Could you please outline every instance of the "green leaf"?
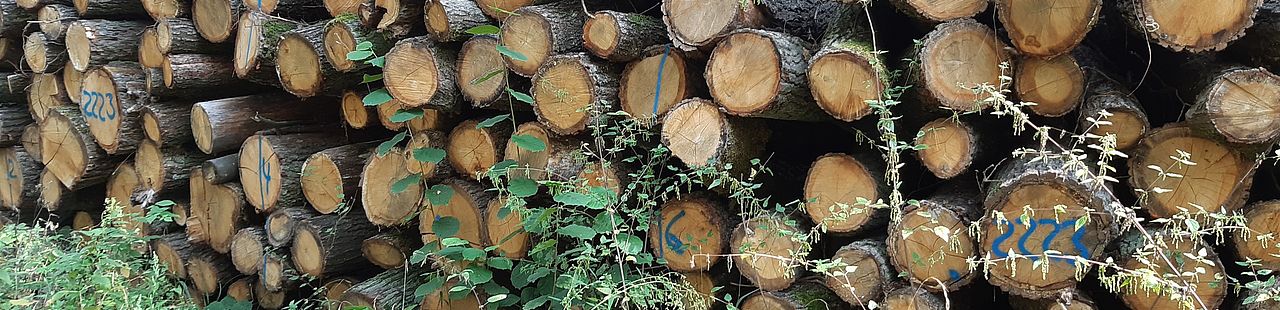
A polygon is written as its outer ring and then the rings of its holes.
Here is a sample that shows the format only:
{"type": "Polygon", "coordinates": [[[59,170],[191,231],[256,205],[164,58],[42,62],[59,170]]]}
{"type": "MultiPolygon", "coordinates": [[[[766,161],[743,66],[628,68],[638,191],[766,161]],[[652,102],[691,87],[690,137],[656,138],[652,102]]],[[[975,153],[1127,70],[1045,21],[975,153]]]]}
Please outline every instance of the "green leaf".
{"type": "Polygon", "coordinates": [[[534,99],[530,96],[526,94],[510,88],[506,88],[505,91],[519,101],[527,103],[532,104],[534,103],[534,99]]]}
{"type": "Polygon", "coordinates": [[[469,83],[472,85],[476,85],[484,82],[507,70],[504,68],[499,68],[493,70],[478,78],[474,79],[469,83]]]}
{"type": "Polygon", "coordinates": [[[425,195],[431,206],[444,206],[449,202],[454,192],[453,188],[447,185],[441,184],[437,184],[429,188],[425,195]]]}
{"type": "Polygon", "coordinates": [[[495,35],[500,32],[500,28],[496,26],[490,25],[481,25],[472,27],[464,31],[469,34],[476,35],[495,35]]]}
{"type": "Polygon", "coordinates": [[[439,238],[446,238],[455,236],[460,228],[460,222],[457,218],[450,216],[445,216],[443,217],[437,217],[433,222],[431,230],[439,238]]]}
{"type": "Polygon", "coordinates": [[[441,240],[441,245],[447,247],[451,247],[449,248],[455,247],[468,246],[470,243],[466,240],[454,237],[448,237],[441,240]]]}
{"type": "Polygon", "coordinates": [[[356,61],[364,60],[370,57],[374,54],[372,51],[364,50],[356,50],[349,52],[346,56],[347,60],[356,61]]]}
{"type": "Polygon", "coordinates": [[[501,54],[513,60],[520,61],[527,61],[528,59],[526,56],[518,52],[511,50],[504,46],[499,45],[496,48],[501,54]]]}
{"type": "Polygon", "coordinates": [[[381,143],[375,150],[378,156],[384,156],[391,151],[391,149],[401,142],[409,136],[409,131],[405,131],[399,133],[388,140],[381,143]]]}
{"type": "Polygon", "coordinates": [[[486,268],[475,266],[467,267],[466,271],[468,274],[468,280],[473,284],[479,284],[486,283],[492,280],[493,275],[491,271],[486,268]]]}
{"type": "Polygon", "coordinates": [[[419,162],[437,164],[441,162],[446,155],[446,151],[438,148],[425,147],[421,148],[415,149],[412,152],[413,159],[419,162]]]}
{"type": "Polygon", "coordinates": [[[543,152],[546,148],[546,143],[543,141],[537,138],[527,134],[518,134],[511,137],[512,142],[514,142],[518,147],[522,148],[531,152],[543,152]]]}
{"type": "Polygon", "coordinates": [[[630,234],[622,233],[617,236],[617,240],[615,241],[620,249],[624,252],[632,255],[640,253],[643,249],[643,243],[642,239],[636,236],[630,234]]]}
{"type": "Polygon", "coordinates": [[[491,267],[496,269],[505,270],[511,270],[514,264],[514,262],[507,258],[503,257],[493,257],[488,259],[487,264],[491,267]]]}
{"type": "Polygon", "coordinates": [[[377,106],[385,103],[391,101],[392,97],[385,88],[380,88],[373,91],[366,95],[362,100],[363,104],[366,106],[377,106]]]}
{"type": "Polygon", "coordinates": [[[619,224],[623,223],[623,220],[616,214],[609,212],[602,212],[596,216],[593,222],[593,229],[600,233],[607,233],[614,230],[619,224]]]}
{"type": "Polygon", "coordinates": [[[408,121],[422,117],[424,113],[423,109],[415,108],[410,109],[400,109],[388,119],[391,120],[389,121],[399,123],[408,121]]]}
{"type": "Polygon", "coordinates": [[[175,205],[174,201],[168,200],[162,200],[157,202],[153,205],[160,207],[169,207],[175,205]]]}
{"type": "Polygon", "coordinates": [[[485,257],[485,251],[483,250],[469,247],[462,250],[462,260],[473,261],[485,257]]]}
{"type": "Polygon", "coordinates": [[[512,197],[523,198],[532,196],[537,194],[539,187],[538,183],[532,180],[520,178],[511,180],[508,185],[508,190],[512,197]]]}
{"type": "Polygon", "coordinates": [[[484,120],[478,123],[476,126],[477,129],[489,128],[506,119],[511,116],[509,114],[501,114],[503,115],[498,115],[484,120]]]}
{"type": "Polygon", "coordinates": [[[517,165],[515,161],[511,159],[509,159],[496,163],[488,169],[487,175],[491,178],[495,179],[507,174],[508,169],[517,165]]]}
{"type": "Polygon", "coordinates": [[[587,240],[594,238],[596,234],[595,230],[589,227],[584,226],[575,224],[572,224],[561,228],[557,230],[557,233],[567,236],[580,239],[587,240]]]}
{"type": "Polygon", "coordinates": [[[553,197],[554,201],[567,205],[576,206],[586,206],[592,201],[592,197],[581,193],[565,191],[557,194],[553,197]]]}
{"type": "Polygon", "coordinates": [[[416,300],[422,300],[426,295],[437,292],[445,283],[445,277],[437,276],[433,276],[428,282],[421,285],[416,289],[414,294],[416,300]]]}
{"type": "Polygon", "coordinates": [[[379,57],[369,60],[367,63],[374,66],[379,68],[383,68],[385,64],[385,56],[379,56],[379,57]]]}
{"type": "Polygon", "coordinates": [[[383,74],[379,73],[379,74],[370,75],[368,74],[364,74],[363,76],[362,83],[370,83],[384,79],[383,78],[383,74]]]}
{"type": "Polygon", "coordinates": [[[505,294],[498,294],[488,297],[486,300],[487,303],[495,303],[503,300],[507,298],[509,296],[505,294]]]}
{"type": "Polygon", "coordinates": [[[408,176],[399,180],[392,184],[391,189],[392,194],[398,194],[402,193],[407,190],[409,186],[420,183],[421,181],[421,175],[416,173],[408,176]]]}

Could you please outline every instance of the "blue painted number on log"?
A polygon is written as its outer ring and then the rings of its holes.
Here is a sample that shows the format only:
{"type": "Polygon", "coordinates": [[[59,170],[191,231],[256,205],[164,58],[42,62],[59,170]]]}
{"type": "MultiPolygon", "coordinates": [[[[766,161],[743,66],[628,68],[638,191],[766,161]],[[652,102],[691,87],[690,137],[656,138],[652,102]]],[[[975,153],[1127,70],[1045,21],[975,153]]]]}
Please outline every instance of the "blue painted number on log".
{"type": "MultiPolygon", "coordinates": [[[[676,254],[683,255],[684,253],[684,248],[683,244],[676,235],[670,232],[673,225],[686,215],[685,211],[683,210],[676,214],[666,226],[663,232],[663,238],[668,248],[671,248],[676,254]]],[[[661,246],[660,249],[660,255],[663,255],[661,246]]]]}
{"type": "MultiPolygon", "coordinates": [[[[1060,222],[1055,219],[1036,219],[1022,225],[1028,228],[1018,240],[1016,244],[1018,254],[1028,256],[1033,261],[1040,259],[1039,255],[1050,249],[1051,242],[1063,228],[1073,228],[1079,219],[1074,219],[1060,222]],[[1041,226],[1050,226],[1054,229],[1046,235],[1041,245],[1040,253],[1033,253],[1026,248],[1026,240],[1041,226]]],[[[1002,249],[1002,244],[1015,234],[1015,226],[1013,221],[1007,221],[1004,233],[996,237],[991,246],[991,250],[997,258],[1006,258],[1012,249],[1008,248],[1002,249]]],[[[1079,256],[1086,258],[1090,257],[1090,250],[1083,242],[1083,238],[1087,231],[1087,226],[1075,230],[1071,238],[1072,246],[1079,256]]],[[[1051,258],[1051,261],[1058,261],[1065,262],[1070,260],[1062,258],[1051,258]]],[[[1063,254],[1072,254],[1064,251],[1063,254]]]]}
{"type": "Polygon", "coordinates": [[[89,120],[96,119],[100,122],[104,122],[108,120],[114,120],[117,115],[117,110],[113,93],[108,93],[104,94],[99,92],[91,92],[86,90],[82,90],[81,98],[82,104],[81,110],[84,116],[89,120]]]}

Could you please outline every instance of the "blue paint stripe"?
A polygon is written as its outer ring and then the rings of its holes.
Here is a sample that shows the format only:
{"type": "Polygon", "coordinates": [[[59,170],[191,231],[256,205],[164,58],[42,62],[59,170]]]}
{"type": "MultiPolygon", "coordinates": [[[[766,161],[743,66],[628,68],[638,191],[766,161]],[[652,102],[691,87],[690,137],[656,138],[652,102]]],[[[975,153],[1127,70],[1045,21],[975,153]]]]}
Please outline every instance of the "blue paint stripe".
{"type": "Polygon", "coordinates": [[[658,116],[659,102],[661,91],[664,69],[671,48],[671,44],[665,45],[663,56],[660,61],[655,90],[655,96],[653,104],[652,112],[655,118],[658,116]]]}

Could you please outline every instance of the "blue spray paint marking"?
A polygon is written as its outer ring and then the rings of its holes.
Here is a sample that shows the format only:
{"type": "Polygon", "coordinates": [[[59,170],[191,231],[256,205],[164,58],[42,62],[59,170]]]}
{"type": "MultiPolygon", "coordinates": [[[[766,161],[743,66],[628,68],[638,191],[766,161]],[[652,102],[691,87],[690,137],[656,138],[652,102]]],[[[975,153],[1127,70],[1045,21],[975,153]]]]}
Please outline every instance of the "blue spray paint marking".
{"type": "Polygon", "coordinates": [[[949,277],[948,281],[955,281],[960,279],[961,278],[961,274],[957,271],[953,269],[949,269],[949,277]]]}
{"type": "Polygon", "coordinates": [[[271,177],[268,172],[270,166],[266,162],[265,158],[263,156],[263,150],[262,146],[264,137],[258,136],[258,158],[259,162],[258,169],[259,177],[258,179],[259,183],[261,207],[266,208],[266,198],[268,191],[267,184],[270,184],[271,177]]]}
{"type": "MultiPolygon", "coordinates": [[[[245,42],[245,55],[248,56],[252,46],[251,39],[247,39],[245,42]]],[[[252,38],[256,29],[255,25],[250,25],[249,33],[247,38],[252,38]]],[[[258,11],[261,11],[262,7],[262,0],[258,0],[257,5],[258,11]]],[[[249,57],[245,57],[243,61],[243,66],[248,64],[249,57]]]]}
{"type": "MultiPolygon", "coordinates": [[[[672,226],[686,214],[684,210],[682,210],[674,216],[670,222],[668,222],[663,232],[663,235],[668,248],[669,246],[676,254],[683,255],[684,253],[684,249],[683,244],[676,235],[670,233],[672,226]]],[[[662,255],[661,251],[659,255],[662,255]]]]}
{"type": "Polygon", "coordinates": [[[669,55],[671,45],[665,45],[663,56],[660,61],[660,64],[658,72],[657,81],[655,89],[655,95],[652,112],[656,118],[658,114],[660,93],[662,84],[662,78],[664,71],[665,64],[669,55]]]}
{"type": "Polygon", "coordinates": [[[14,171],[14,168],[15,164],[12,158],[7,158],[6,161],[6,177],[11,180],[16,179],[17,177],[14,171]]]}
{"type": "MultiPolygon", "coordinates": [[[[1027,231],[1020,237],[1017,243],[1018,254],[1023,255],[1027,255],[1033,261],[1038,261],[1041,257],[1037,256],[1050,249],[1051,242],[1063,228],[1073,228],[1079,219],[1074,219],[1066,221],[1060,222],[1054,219],[1039,219],[1030,221],[1030,223],[1022,223],[1027,227],[1027,231]],[[1053,230],[1046,236],[1041,245],[1040,253],[1033,253],[1025,247],[1025,243],[1028,237],[1032,235],[1039,226],[1052,226],[1053,230]]],[[[1007,258],[1009,249],[1002,250],[1001,246],[1007,239],[1013,235],[1015,227],[1012,221],[1007,221],[1005,232],[994,239],[991,248],[992,253],[999,258],[1007,258]]],[[[1081,257],[1090,257],[1090,252],[1088,247],[1083,244],[1083,237],[1087,230],[1087,227],[1081,227],[1074,232],[1071,239],[1074,249],[1078,252],[1081,257]]],[[[1071,261],[1068,259],[1054,257],[1050,261],[1066,262],[1071,261]]]]}
{"type": "Polygon", "coordinates": [[[114,102],[114,93],[109,93],[105,94],[97,92],[93,92],[82,90],[82,103],[81,110],[85,117],[95,119],[101,122],[109,120],[114,120],[117,115],[116,106],[114,102]]]}

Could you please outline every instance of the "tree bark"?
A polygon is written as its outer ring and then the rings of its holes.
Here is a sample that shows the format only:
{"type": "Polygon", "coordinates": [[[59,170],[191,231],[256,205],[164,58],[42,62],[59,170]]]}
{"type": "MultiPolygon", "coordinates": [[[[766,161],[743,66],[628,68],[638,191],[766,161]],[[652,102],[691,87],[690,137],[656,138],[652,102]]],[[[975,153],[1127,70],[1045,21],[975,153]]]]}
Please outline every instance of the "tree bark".
{"type": "Polygon", "coordinates": [[[778,306],[794,309],[806,309],[812,305],[822,305],[822,309],[837,310],[852,309],[849,305],[840,300],[833,290],[816,281],[802,281],[784,290],[776,291],[759,290],[742,298],[742,309],[771,309],[778,306]]]}
{"type": "Polygon", "coordinates": [[[377,146],[377,141],[344,145],[323,150],[309,156],[303,164],[300,182],[303,194],[312,208],[322,214],[330,214],[351,206],[359,200],[358,196],[360,192],[359,186],[362,170],[368,160],[373,148],[377,146]]]}
{"type": "Polygon", "coordinates": [[[258,12],[246,12],[239,17],[239,23],[237,27],[236,44],[234,60],[237,77],[251,81],[255,83],[272,86],[279,86],[279,78],[273,70],[277,64],[277,54],[283,34],[302,26],[295,22],[271,16],[258,12]]]}
{"type": "Polygon", "coordinates": [[[172,193],[186,188],[189,184],[190,171],[199,168],[204,161],[213,157],[183,145],[174,145],[162,147],[152,141],[148,140],[142,142],[135,156],[135,163],[141,178],[143,188],[159,193],[172,193]]]}
{"type": "Polygon", "coordinates": [[[218,184],[235,181],[239,181],[239,153],[233,153],[207,160],[201,164],[201,169],[204,179],[211,184],[218,184]]]}
{"type": "Polygon", "coordinates": [[[310,130],[294,133],[268,130],[256,134],[246,139],[241,148],[239,170],[240,182],[245,185],[248,201],[261,213],[268,213],[278,208],[305,207],[306,203],[300,181],[303,164],[311,154],[332,147],[350,143],[346,137],[333,130],[310,130]]]}
{"type": "Polygon", "coordinates": [[[182,233],[172,233],[170,234],[162,235],[157,238],[150,240],[149,244],[156,258],[165,268],[166,274],[175,279],[184,279],[188,278],[186,266],[191,256],[194,247],[187,240],[187,236],[182,233]]]}
{"type": "Polygon", "coordinates": [[[948,309],[946,301],[942,298],[923,289],[912,287],[902,287],[886,293],[885,300],[881,303],[881,307],[885,309],[906,309],[929,310],[941,310],[948,309]]]}
{"type": "Polygon", "coordinates": [[[24,131],[21,138],[21,143],[23,148],[35,161],[38,167],[43,167],[44,163],[42,160],[41,147],[40,123],[34,123],[27,126],[24,131]]]}
{"type": "Polygon", "coordinates": [[[145,106],[142,111],[141,122],[146,139],[153,142],[162,147],[175,146],[182,146],[190,143],[193,139],[190,122],[191,118],[191,105],[178,102],[165,102],[145,106]]]}
{"type": "Polygon", "coordinates": [[[323,19],[327,14],[322,6],[312,0],[232,0],[235,1],[242,1],[242,5],[250,11],[259,12],[267,15],[283,17],[291,20],[310,21],[323,19]]]}
{"type": "Polygon", "coordinates": [[[422,247],[421,238],[405,232],[384,232],[365,239],[361,245],[361,251],[365,259],[381,268],[391,270],[400,268],[407,264],[413,252],[422,247]]]}
{"type": "Polygon", "coordinates": [[[26,127],[34,123],[33,119],[26,109],[28,108],[25,104],[15,103],[0,103],[0,147],[18,146],[21,142],[21,139],[26,127]]]}
{"type": "Polygon", "coordinates": [[[456,64],[457,50],[432,42],[427,36],[420,36],[399,41],[386,55],[386,66],[384,71],[386,90],[407,107],[430,107],[445,111],[458,111],[460,108],[458,104],[457,71],[456,64]]]}
{"type": "Polygon", "coordinates": [[[427,31],[433,40],[440,42],[448,42],[461,41],[471,36],[466,30],[482,25],[486,25],[490,23],[489,19],[475,1],[459,0],[441,0],[439,1],[427,1],[424,10],[424,19],[427,31]]]}
{"type": "Polygon", "coordinates": [[[839,17],[841,7],[849,5],[827,0],[761,0],[759,2],[767,12],[771,19],[766,28],[774,31],[785,32],[811,42],[820,40],[827,31],[829,27],[834,26],[836,21],[839,17]]]}
{"type": "Polygon", "coordinates": [[[263,88],[236,78],[232,61],[230,57],[200,54],[177,54],[166,56],[161,67],[163,85],[157,85],[150,89],[150,93],[157,98],[174,99],[205,99],[225,97],[229,95],[240,95],[253,93],[263,88]]]}
{"type": "Polygon", "coordinates": [[[320,216],[320,214],[309,208],[302,207],[279,208],[271,212],[267,218],[264,226],[266,229],[267,242],[274,247],[284,248],[289,246],[292,242],[297,231],[296,227],[305,220],[315,217],[320,216]]]}
{"type": "Polygon", "coordinates": [[[157,32],[157,40],[159,51],[165,55],[182,54],[226,54],[228,49],[232,48],[231,44],[224,42],[213,43],[201,37],[197,26],[191,19],[181,18],[168,18],[164,19],[158,19],[155,28],[157,32]]]}
{"type": "Polygon", "coordinates": [[[745,169],[750,166],[749,161],[758,158],[765,152],[763,148],[769,137],[769,131],[759,119],[738,117],[726,115],[710,100],[699,98],[692,98],[686,100],[665,115],[661,132],[663,144],[672,151],[673,155],[687,165],[693,167],[702,167],[710,165],[720,166],[731,163],[736,169],[745,169]]]}
{"type": "Polygon", "coordinates": [[[362,218],[345,214],[327,214],[304,220],[295,227],[294,240],[291,247],[293,263],[302,274],[323,278],[346,272],[368,268],[369,263],[361,254],[361,245],[364,240],[377,234],[377,228],[362,218]]]}
{"type": "Polygon", "coordinates": [[[27,36],[23,44],[23,57],[33,73],[51,73],[62,68],[68,59],[68,55],[66,51],[66,47],[60,39],[50,39],[46,34],[38,32],[33,32],[27,36]]]}
{"type": "Polygon", "coordinates": [[[504,57],[507,67],[521,76],[530,77],[536,74],[546,61],[553,56],[584,51],[582,38],[586,15],[578,3],[562,1],[520,8],[510,17],[505,18],[499,38],[503,46],[524,56],[526,60],[520,60],[504,57]]]}
{"type": "MultiPolygon", "coordinates": [[[[139,21],[126,21],[82,19],[70,23],[67,29],[65,41],[70,60],[76,70],[84,72],[94,67],[104,65],[114,61],[136,61],[139,41],[138,37],[149,24],[139,21]]],[[[135,2],[119,0],[98,0],[92,3],[103,3],[126,2],[133,4],[135,2]]]]}
{"type": "Polygon", "coordinates": [[[335,124],[332,113],[316,113],[316,111],[331,111],[337,108],[336,100],[325,98],[302,101],[287,95],[275,94],[264,94],[229,98],[199,102],[192,107],[192,131],[198,147],[207,154],[223,154],[241,147],[244,141],[258,131],[273,128],[298,125],[312,125],[335,124]]]}
{"type": "Polygon", "coordinates": [[[28,88],[32,83],[32,75],[26,73],[0,72],[0,77],[3,77],[2,85],[0,85],[0,101],[13,103],[26,104],[28,99],[27,94],[28,88]]]}
{"type": "Polygon", "coordinates": [[[724,39],[726,43],[717,46],[709,58],[705,77],[712,97],[731,115],[803,121],[820,121],[828,118],[813,100],[806,77],[808,61],[812,53],[805,43],[796,37],[781,33],[761,30],[743,29],[732,33],[724,39]],[[760,81],[755,84],[748,81],[760,81]]]}
{"type": "Polygon", "coordinates": [[[262,270],[259,273],[259,283],[264,286],[267,291],[280,292],[287,292],[296,290],[301,287],[303,280],[300,274],[288,257],[281,253],[269,252],[264,257],[262,270]]]}
{"type": "Polygon", "coordinates": [[[11,37],[17,36],[21,36],[27,26],[29,21],[36,21],[37,17],[34,10],[29,10],[18,7],[14,0],[2,0],[0,3],[0,34],[11,37]]]}
{"type": "Polygon", "coordinates": [[[93,138],[88,125],[78,109],[73,107],[59,107],[49,110],[50,114],[41,124],[40,128],[42,161],[63,185],[72,190],[76,190],[103,183],[113,170],[124,158],[111,155],[97,145],[90,142],[93,138]]]}
{"type": "Polygon", "coordinates": [[[608,63],[595,60],[583,53],[555,55],[549,58],[532,79],[534,83],[531,96],[534,100],[534,111],[539,121],[557,134],[570,135],[597,130],[604,126],[609,112],[617,110],[618,68],[608,63]],[[585,89],[569,89],[570,85],[585,85],[585,89]]]}
{"type": "Polygon", "coordinates": [[[1132,95],[1130,91],[1105,73],[1107,69],[1100,66],[1091,64],[1085,64],[1081,66],[1085,72],[1086,82],[1085,86],[1086,90],[1080,112],[1078,126],[1080,131],[1087,131],[1096,135],[1103,136],[1110,134],[1115,135],[1115,149],[1126,151],[1137,145],[1139,140],[1151,129],[1151,123],[1139,101],[1132,95]],[[1096,123],[1094,121],[1105,121],[1111,124],[1096,123]],[[1103,110],[1109,115],[1104,118],[1103,110]]]}
{"type": "Polygon", "coordinates": [[[698,3],[701,1],[662,1],[662,7],[663,20],[667,27],[672,42],[679,48],[686,51],[690,51],[715,45],[723,37],[736,30],[744,28],[757,28],[763,26],[767,21],[763,11],[755,1],[744,2],[735,0],[716,0],[710,2],[698,3]],[[713,24],[708,20],[721,21],[721,23],[713,24]]]}
{"type": "Polygon", "coordinates": [[[613,62],[628,62],[646,56],[646,50],[652,46],[667,43],[665,26],[659,18],[633,13],[604,10],[596,12],[586,20],[583,31],[583,38],[585,49],[595,55],[613,62]]]}
{"type": "Polygon", "coordinates": [[[362,306],[377,310],[405,309],[416,305],[414,292],[418,286],[426,283],[426,278],[422,275],[427,271],[415,268],[399,268],[385,271],[348,289],[343,295],[342,300],[349,303],[353,306],[362,306]]]}
{"type": "Polygon", "coordinates": [[[516,164],[507,170],[508,177],[536,180],[546,180],[569,181],[578,176],[583,167],[581,147],[582,142],[556,135],[544,126],[537,122],[528,122],[518,126],[513,135],[536,139],[544,145],[544,149],[536,152],[526,149],[517,143],[507,143],[504,154],[506,160],[514,160],[516,164]]]}

